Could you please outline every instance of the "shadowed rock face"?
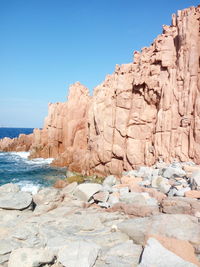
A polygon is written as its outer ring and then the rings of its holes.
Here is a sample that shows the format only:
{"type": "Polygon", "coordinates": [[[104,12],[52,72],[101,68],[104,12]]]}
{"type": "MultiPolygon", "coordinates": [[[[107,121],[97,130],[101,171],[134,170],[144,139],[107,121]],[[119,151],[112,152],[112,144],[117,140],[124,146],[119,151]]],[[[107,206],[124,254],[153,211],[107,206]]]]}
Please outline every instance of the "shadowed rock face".
{"type": "Polygon", "coordinates": [[[34,131],[34,141],[32,145],[31,157],[52,157],[57,159],[53,164],[60,166],[66,166],[72,165],[72,169],[80,170],[77,165],[78,160],[74,160],[75,154],[79,155],[83,151],[87,150],[87,144],[88,128],[87,124],[88,110],[90,101],[89,90],[84,86],[77,82],[69,88],[69,94],[68,101],[64,103],[49,104],[49,110],[47,118],[45,120],[44,127],[42,130],[36,129],[34,131]],[[76,164],[74,168],[73,169],[73,164],[76,164]]]}
{"type": "Polygon", "coordinates": [[[68,166],[70,170],[103,175],[111,173],[118,174],[125,170],[129,170],[138,166],[154,164],[157,159],[162,158],[168,163],[175,158],[181,161],[192,160],[200,164],[200,85],[199,77],[200,67],[200,38],[199,31],[200,7],[192,7],[181,11],[172,16],[172,26],[163,25],[163,33],[156,38],[150,47],[143,48],[141,52],[134,52],[134,59],[133,63],[117,66],[113,74],[106,77],[105,81],[94,89],[94,94],[91,99],[87,89],[79,83],[74,84],[70,89],[69,102],[50,104],[49,111],[43,130],[35,130],[32,148],[32,157],[53,157],[57,158],[54,163],[59,166],[68,166]]]}

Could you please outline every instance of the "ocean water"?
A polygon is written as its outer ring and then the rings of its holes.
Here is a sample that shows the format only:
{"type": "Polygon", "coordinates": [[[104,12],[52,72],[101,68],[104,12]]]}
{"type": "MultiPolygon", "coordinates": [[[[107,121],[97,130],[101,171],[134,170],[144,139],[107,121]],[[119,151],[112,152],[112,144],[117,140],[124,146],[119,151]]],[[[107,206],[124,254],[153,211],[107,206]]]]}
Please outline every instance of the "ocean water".
{"type": "MultiPolygon", "coordinates": [[[[39,188],[50,186],[54,184],[56,180],[65,178],[66,168],[56,168],[49,166],[53,159],[52,158],[46,159],[40,158],[29,160],[28,157],[30,153],[28,152],[0,152],[0,185],[8,183],[14,183],[19,185],[23,191],[28,191],[34,193],[38,192],[39,188]]],[[[30,128],[28,132],[26,128],[0,128],[0,136],[5,137],[11,137],[15,136],[16,137],[21,133],[30,133],[34,130],[30,128]],[[5,131],[1,129],[6,129],[5,131]]]]}
{"type": "Polygon", "coordinates": [[[4,127],[0,127],[0,139],[5,138],[3,137],[7,137],[14,138],[19,136],[19,134],[29,134],[33,132],[34,128],[12,128],[4,127]]]}

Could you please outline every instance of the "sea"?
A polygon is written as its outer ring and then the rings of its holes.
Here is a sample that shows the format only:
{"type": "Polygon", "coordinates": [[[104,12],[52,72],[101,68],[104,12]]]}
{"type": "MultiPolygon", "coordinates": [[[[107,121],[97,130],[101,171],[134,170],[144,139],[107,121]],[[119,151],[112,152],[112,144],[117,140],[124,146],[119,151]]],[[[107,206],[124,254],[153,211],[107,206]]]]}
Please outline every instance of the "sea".
{"type": "MultiPolygon", "coordinates": [[[[8,183],[14,183],[20,186],[21,190],[30,192],[33,194],[37,193],[40,188],[51,186],[59,179],[65,179],[66,168],[61,168],[51,167],[50,164],[53,160],[53,158],[43,159],[44,158],[28,159],[30,152],[0,152],[0,185],[8,183]]],[[[29,134],[33,132],[33,128],[14,128],[0,127],[0,139],[6,137],[14,138],[19,136],[19,134],[29,134]]]]}

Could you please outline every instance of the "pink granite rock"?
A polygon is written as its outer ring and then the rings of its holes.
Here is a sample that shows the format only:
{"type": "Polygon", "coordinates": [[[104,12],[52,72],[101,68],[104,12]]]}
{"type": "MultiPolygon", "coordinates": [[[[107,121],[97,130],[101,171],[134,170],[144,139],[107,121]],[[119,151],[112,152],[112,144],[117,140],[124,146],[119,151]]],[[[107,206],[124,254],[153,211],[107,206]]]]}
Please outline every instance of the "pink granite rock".
{"type": "Polygon", "coordinates": [[[142,51],[134,54],[135,59],[133,63],[126,64],[119,66],[117,64],[115,71],[112,75],[108,75],[103,83],[95,88],[92,102],[89,114],[89,136],[88,143],[91,150],[91,158],[94,160],[90,166],[92,172],[107,173],[113,173],[113,166],[115,166],[114,173],[118,173],[122,170],[129,170],[141,165],[151,165],[161,156],[167,163],[175,158],[181,161],[192,160],[200,164],[200,128],[199,119],[200,115],[199,70],[200,43],[199,28],[200,7],[196,8],[192,7],[178,12],[177,16],[173,15],[173,24],[170,26],[164,26],[162,34],[158,36],[150,47],[143,48],[142,51]]]}
{"type": "Polygon", "coordinates": [[[33,134],[26,135],[24,134],[20,134],[18,138],[13,138],[13,139],[6,137],[2,139],[0,139],[0,151],[7,151],[5,152],[14,151],[18,151],[16,152],[23,151],[29,151],[32,144],[34,138],[33,134]]]}
{"type": "Polygon", "coordinates": [[[185,197],[194,198],[200,199],[200,191],[198,190],[191,190],[186,192],[185,193],[185,197]]]}
{"type": "Polygon", "coordinates": [[[71,168],[76,171],[80,171],[84,169],[82,165],[83,163],[83,159],[82,154],[85,154],[85,150],[87,149],[87,140],[88,130],[87,119],[88,109],[90,101],[89,90],[78,82],[69,87],[69,94],[68,101],[64,103],[49,104],[49,112],[47,117],[45,120],[44,128],[41,130],[35,129],[34,134],[34,141],[32,145],[32,150],[31,157],[52,157],[56,159],[54,164],[58,166],[69,166],[74,164],[77,165],[71,168]]]}

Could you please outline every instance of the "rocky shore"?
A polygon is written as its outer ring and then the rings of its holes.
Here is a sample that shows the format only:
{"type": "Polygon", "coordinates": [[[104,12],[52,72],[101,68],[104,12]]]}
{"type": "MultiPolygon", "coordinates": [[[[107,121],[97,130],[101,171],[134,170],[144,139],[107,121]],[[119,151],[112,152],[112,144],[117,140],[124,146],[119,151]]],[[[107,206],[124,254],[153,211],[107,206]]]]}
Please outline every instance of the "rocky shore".
{"type": "Polygon", "coordinates": [[[120,179],[112,175],[105,178],[102,184],[92,183],[85,183],[79,184],[75,182],[68,184],[60,183],[62,188],[42,188],[35,196],[27,192],[22,192],[16,184],[7,184],[0,187],[0,266],[7,267],[45,267],[93,267],[104,267],[108,266],[117,267],[170,267],[174,266],[181,267],[200,266],[200,167],[191,162],[182,163],[176,162],[169,164],[159,162],[151,167],[141,167],[136,170],[124,172],[120,179]]]}

